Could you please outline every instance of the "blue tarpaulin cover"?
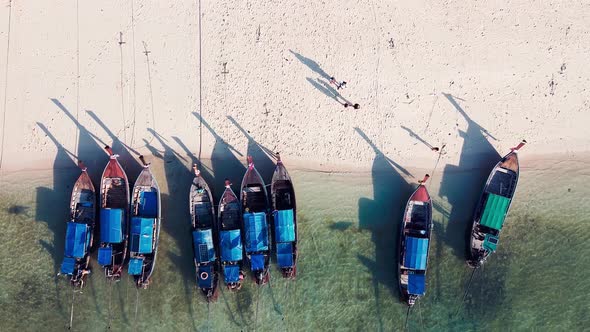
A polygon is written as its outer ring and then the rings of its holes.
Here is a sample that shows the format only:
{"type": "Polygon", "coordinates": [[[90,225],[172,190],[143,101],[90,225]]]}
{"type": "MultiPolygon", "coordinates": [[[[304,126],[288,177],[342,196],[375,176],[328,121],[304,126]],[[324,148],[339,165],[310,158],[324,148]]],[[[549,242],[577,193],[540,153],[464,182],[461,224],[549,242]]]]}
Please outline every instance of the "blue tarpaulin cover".
{"type": "Polygon", "coordinates": [[[275,238],[277,242],[290,242],[295,241],[295,226],[294,222],[293,209],[287,210],[274,211],[275,238]]]}
{"type": "Polygon", "coordinates": [[[212,266],[210,265],[205,265],[207,266],[202,266],[199,268],[198,275],[198,286],[201,288],[209,288],[213,287],[213,279],[212,266]],[[207,277],[205,278],[202,277],[207,277]]]}
{"type": "Polygon", "coordinates": [[[108,243],[121,243],[123,239],[124,217],[124,209],[114,209],[104,208],[100,210],[100,236],[101,242],[108,243]]]}
{"type": "Polygon", "coordinates": [[[251,255],[250,263],[251,265],[251,270],[254,271],[263,270],[264,268],[264,255],[260,254],[253,254],[255,255],[251,255]]]}
{"type": "Polygon", "coordinates": [[[112,247],[102,247],[98,249],[98,262],[99,264],[104,266],[111,265],[112,263],[112,247]]]}
{"type": "Polygon", "coordinates": [[[154,223],[155,219],[151,218],[134,217],[131,219],[130,246],[130,251],[142,254],[152,253],[153,249],[153,231],[154,223]]]}
{"type": "Polygon", "coordinates": [[[406,237],[406,249],[405,253],[404,266],[411,269],[422,270],[426,269],[428,246],[428,238],[424,238],[406,237]]]}
{"type": "Polygon", "coordinates": [[[222,231],[220,233],[221,242],[220,240],[221,249],[221,259],[224,261],[238,261],[242,260],[242,252],[241,233],[239,229],[234,229],[236,230],[222,231]]]}
{"type": "Polygon", "coordinates": [[[86,246],[87,240],[89,243],[90,236],[89,238],[90,233],[86,231],[88,227],[86,224],[72,222],[68,222],[67,225],[66,235],[65,250],[65,256],[68,257],[83,258],[86,253],[86,246]]]}
{"type": "Polygon", "coordinates": [[[194,254],[197,261],[201,263],[213,261],[215,260],[215,252],[213,244],[213,238],[211,229],[204,230],[197,230],[192,232],[193,238],[194,250],[194,254]]]}
{"type": "Polygon", "coordinates": [[[408,275],[408,293],[416,295],[424,295],[425,293],[425,275],[421,274],[412,274],[408,275]]]}
{"type": "Polygon", "coordinates": [[[293,266],[293,249],[292,244],[293,243],[290,242],[286,243],[277,243],[277,260],[279,267],[284,268],[293,266]]]}
{"type": "Polygon", "coordinates": [[[268,233],[268,225],[266,221],[266,214],[263,212],[258,212],[256,213],[245,213],[243,216],[245,230],[246,252],[252,252],[265,251],[269,249],[268,244],[269,244],[268,233]]]}
{"type": "Polygon", "coordinates": [[[62,274],[66,274],[70,275],[73,274],[75,265],[75,258],[69,257],[65,257],[61,265],[60,271],[62,274]]]}
{"type": "Polygon", "coordinates": [[[130,275],[141,275],[142,271],[142,268],[144,259],[142,258],[132,258],[129,260],[128,273],[130,275]]]}
{"type": "Polygon", "coordinates": [[[139,204],[138,215],[147,218],[157,218],[158,214],[158,197],[157,192],[149,191],[141,191],[139,199],[139,204]]]}
{"type": "Polygon", "coordinates": [[[226,283],[234,282],[238,282],[239,280],[239,270],[240,272],[239,266],[235,265],[227,265],[225,266],[224,267],[224,278],[226,283]]]}

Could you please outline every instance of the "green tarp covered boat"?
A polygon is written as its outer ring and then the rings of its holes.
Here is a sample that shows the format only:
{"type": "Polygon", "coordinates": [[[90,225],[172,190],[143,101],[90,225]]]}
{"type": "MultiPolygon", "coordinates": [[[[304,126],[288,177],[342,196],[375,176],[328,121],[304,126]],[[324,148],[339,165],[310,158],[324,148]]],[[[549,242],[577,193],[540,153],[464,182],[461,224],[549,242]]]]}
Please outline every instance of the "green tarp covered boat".
{"type": "Polygon", "coordinates": [[[519,176],[518,150],[527,142],[523,140],[518,146],[514,148],[496,164],[489,176],[474,214],[472,230],[470,234],[470,250],[467,262],[471,267],[476,268],[482,265],[490,254],[496,251],[499,241],[499,235],[505,222],[507,214],[515,192],[519,176]]]}

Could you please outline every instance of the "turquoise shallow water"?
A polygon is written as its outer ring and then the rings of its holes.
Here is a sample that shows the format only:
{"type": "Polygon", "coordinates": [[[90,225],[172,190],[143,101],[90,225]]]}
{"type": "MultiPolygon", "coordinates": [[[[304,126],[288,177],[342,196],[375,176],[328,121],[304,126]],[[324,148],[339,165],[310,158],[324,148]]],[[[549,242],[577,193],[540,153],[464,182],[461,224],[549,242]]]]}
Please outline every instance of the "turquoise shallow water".
{"type": "MultiPolygon", "coordinates": [[[[82,294],[75,294],[74,331],[107,331],[111,303],[111,330],[311,331],[324,330],[361,331],[394,331],[403,329],[406,307],[398,301],[395,255],[398,223],[406,200],[424,171],[402,169],[378,153],[372,168],[365,173],[324,173],[292,170],[299,206],[300,256],[297,281],[284,281],[273,264],[271,285],[259,288],[249,281],[236,295],[225,291],[210,308],[195,289],[188,212],[188,190],[192,176],[189,171],[190,159],[170,152],[154,152],[154,169],[163,190],[163,221],[159,255],[152,286],[138,293],[128,277],[113,285],[109,297],[109,286],[94,260],[94,272],[82,294]]],[[[590,322],[590,252],[589,209],[587,164],[572,159],[567,165],[552,162],[532,167],[523,164],[520,184],[497,252],[476,275],[464,304],[459,303],[470,272],[464,262],[465,242],[463,232],[489,168],[439,167],[433,175],[429,190],[435,202],[434,217],[435,227],[429,263],[427,294],[411,313],[408,325],[411,331],[563,330],[585,330],[590,322]]],[[[65,330],[69,320],[72,293],[67,280],[55,276],[62,258],[67,208],[71,187],[79,173],[71,164],[58,157],[54,169],[6,174],[1,177],[0,211],[0,327],[5,331],[65,330]]],[[[237,169],[229,173],[238,185],[243,166],[235,161],[214,159],[208,163],[210,169],[237,169]]],[[[99,161],[89,167],[94,178],[99,177],[103,166],[99,161]]],[[[220,175],[211,183],[217,196],[224,176],[220,175]]],[[[260,162],[265,177],[269,177],[269,163],[260,162]]],[[[131,174],[137,165],[124,164],[131,174]]]]}

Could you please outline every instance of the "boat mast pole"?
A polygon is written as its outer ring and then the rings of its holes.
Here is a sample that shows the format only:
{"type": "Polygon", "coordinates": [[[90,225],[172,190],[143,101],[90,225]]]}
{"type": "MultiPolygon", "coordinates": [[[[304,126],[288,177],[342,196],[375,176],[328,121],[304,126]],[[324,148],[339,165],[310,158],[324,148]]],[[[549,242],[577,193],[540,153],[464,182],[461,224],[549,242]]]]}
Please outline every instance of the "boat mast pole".
{"type": "Polygon", "coordinates": [[[73,325],[74,306],[75,294],[75,286],[72,286],[72,292],[71,309],[70,319],[69,323],[68,330],[71,330],[73,325]]]}
{"type": "Polygon", "coordinates": [[[477,271],[478,267],[474,268],[469,280],[469,281],[465,290],[461,303],[463,303],[464,302],[469,290],[471,284],[476,271],[477,271]]]}
{"type": "Polygon", "coordinates": [[[404,330],[408,330],[407,329],[408,320],[411,308],[412,307],[408,306],[407,313],[406,312],[406,317],[405,321],[404,330]]]}
{"type": "Polygon", "coordinates": [[[111,329],[112,317],[112,280],[110,279],[108,280],[109,288],[108,296],[109,298],[108,317],[108,325],[107,329],[109,330],[111,329]]]}
{"type": "Polygon", "coordinates": [[[210,329],[210,302],[208,298],[207,305],[207,331],[211,330],[210,329]]]}
{"type": "Polygon", "coordinates": [[[255,320],[254,331],[256,331],[257,327],[258,310],[259,306],[258,307],[260,295],[260,290],[261,286],[259,285],[257,285],[257,292],[256,305],[255,320]]]}
{"type": "Polygon", "coordinates": [[[134,325],[133,323],[134,329],[132,330],[137,331],[137,321],[139,305],[139,289],[140,288],[136,287],[136,295],[135,308],[134,325]]]}

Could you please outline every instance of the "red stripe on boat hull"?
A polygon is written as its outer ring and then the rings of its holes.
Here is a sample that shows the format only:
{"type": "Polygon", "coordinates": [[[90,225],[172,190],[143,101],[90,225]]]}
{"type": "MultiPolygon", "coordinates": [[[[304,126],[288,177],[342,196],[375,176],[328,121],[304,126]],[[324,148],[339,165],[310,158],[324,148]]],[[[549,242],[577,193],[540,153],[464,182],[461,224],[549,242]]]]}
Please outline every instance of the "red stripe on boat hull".
{"type": "Polygon", "coordinates": [[[426,186],[420,185],[412,196],[410,200],[415,201],[427,202],[430,201],[430,197],[426,188],[424,187],[426,186]]]}
{"type": "Polygon", "coordinates": [[[103,176],[107,178],[125,178],[125,174],[116,159],[110,159],[106,168],[105,169],[103,176]]]}

